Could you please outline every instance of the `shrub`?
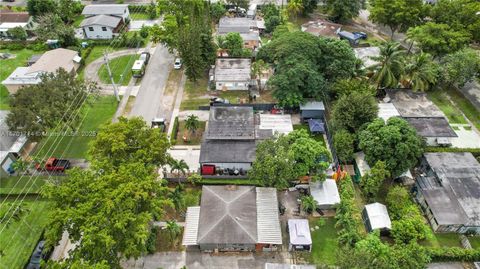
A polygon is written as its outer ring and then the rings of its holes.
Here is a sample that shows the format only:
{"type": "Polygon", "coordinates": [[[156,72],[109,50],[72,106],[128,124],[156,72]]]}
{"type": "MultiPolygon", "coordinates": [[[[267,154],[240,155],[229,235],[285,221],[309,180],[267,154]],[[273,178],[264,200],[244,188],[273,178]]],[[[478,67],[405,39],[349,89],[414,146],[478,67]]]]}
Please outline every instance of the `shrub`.
{"type": "Polygon", "coordinates": [[[480,260],[480,250],[476,249],[465,249],[457,247],[451,247],[449,248],[427,248],[427,251],[433,262],[434,260],[439,262],[444,261],[455,261],[472,262],[480,260]]]}
{"type": "Polygon", "coordinates": [[[156,250],[156,241],[159,230],[159,227],[152,227],[150,231],[149,235],[146,241],[146,247],[147,251],[149,254],[153,254],[156,250]]]}
{"type": "Polygon", "coordinates": [[[171,135],[170,140],[171,144],[174,145],[176,144],[176,138],[178,131],[179,126],[179,122],[178,117],[175,117],[174,121],[171,135]]]}
{"type": "Polygon", "coordinates": [[[348,176],[343,179],[339,181],[339,189],[341,200],[336,212],[336,227],[340,229],[338,232],[338,238],[339,244],[345,245],[354,246],[356,242],[360,241],[362,237],[358,230],[359,223],[355,216],[358,213],[355,205],[354,196],[355,191],[350,177],[348,176]]]}
{"type": "Polygon", "coordinates": [[[37,43],[32,43],[27,45],[26,48],[29,49],[33,50],[34,51],[41,51],[49,49],[47,48],[49,47],[45,44],[41,42],[35,42],[37,43]]]}
{"type": "Polygon", "coordinates": [[[147,38],[149,34],[150,28],[149,26],[143,25],[142,26],[139,32],[139,33],[142,38],[147,38]]]}

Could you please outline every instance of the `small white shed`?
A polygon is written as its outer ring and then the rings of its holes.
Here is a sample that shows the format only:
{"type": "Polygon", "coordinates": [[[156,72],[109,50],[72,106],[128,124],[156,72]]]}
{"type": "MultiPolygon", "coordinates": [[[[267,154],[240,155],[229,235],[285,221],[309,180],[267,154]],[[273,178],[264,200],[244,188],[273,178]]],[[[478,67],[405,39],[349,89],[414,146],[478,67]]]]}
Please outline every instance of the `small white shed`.
{"type": "Polygon", "coordinates": [[[317,203],[317,207],[321,209],[334,209],[340,202],[340,197],[337,186],[335,180],[331,179],[327,179],[321,183],[320,181],[314,182],[310,182],[309,185],[310,189],[310,193],[313,197],[317,203]]]}
{"type": "Polygon", "coordinates": [[[391,228],[391,222],[386,206],[377,202],[371,204],[367,204],[362,212],[362,218],[366,228],[369,233],[375,230],[380,230],[381,233],[388,232],[391,228]]]}
{"type": "Polygon", "coordinates": [[[289,243],[289,251],[298,250],[303,251],[307,251],[311,252],[312,242],[310,231],[309,224],[307,219],[288,219],[288,228],[290,240],[289,243]]]}

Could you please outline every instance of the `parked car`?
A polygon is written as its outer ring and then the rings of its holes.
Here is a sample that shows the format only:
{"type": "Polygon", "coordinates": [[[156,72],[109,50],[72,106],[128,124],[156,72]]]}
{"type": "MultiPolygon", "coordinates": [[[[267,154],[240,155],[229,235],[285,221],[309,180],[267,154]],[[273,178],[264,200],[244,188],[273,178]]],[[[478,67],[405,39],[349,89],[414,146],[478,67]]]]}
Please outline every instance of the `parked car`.
{"type": "Polygon", "coordinates": [[[143,77],[143,76],[145,72],[145,61],[143,60],[136,60],[133,65],[131,70],[132,72],[132,76],[136,78],[138,78],[143,77]]]}
{"type": "Polygon", "coordinates": [[[180,58],[176,58],[174,64],[174,69],[179,70],[177,69],[181,69],[182,65],[182,62],[180,58]]]}
{"type": "Polygon", "coordinates": [[[139,60],[143,60],[146,66],[149,62],[150,56],[151,56],[149,52],[142,52],[140,55],[140,56],[139,60]]]}
{"type": "Polygon", "coordinates": [[[352,32],[353,35],[361,39],[365,39],[364,40],[368,38],[366,37],[368,37],[366,33],[362,32],[352,32]]]}
{"type": "Polygon", "coordinates": [[[54,172],[63,172],[71,167],[71,164],[69,160],[64,159],[60,159],[53,157],[52,157],[48,159],[43,167],[39,164],[36,164],[36,169],[38,170],[42,170],[54,172]]]}
{"type": "Polygon", "coordinates": [[[212,106],[214,104],[230,104],[229,100],[218,97],[214,97],[210,99],[210,106],[212,106]]]}
{"type": "Polygon", "coordinates": [[[43,251],[45,243],[45,241],[40,241],[35,248],[30,259],[30,261],[27,267],[27,269],[40,269],[40,265],[41,261],[44,257],[43,256],[43,251]]]}

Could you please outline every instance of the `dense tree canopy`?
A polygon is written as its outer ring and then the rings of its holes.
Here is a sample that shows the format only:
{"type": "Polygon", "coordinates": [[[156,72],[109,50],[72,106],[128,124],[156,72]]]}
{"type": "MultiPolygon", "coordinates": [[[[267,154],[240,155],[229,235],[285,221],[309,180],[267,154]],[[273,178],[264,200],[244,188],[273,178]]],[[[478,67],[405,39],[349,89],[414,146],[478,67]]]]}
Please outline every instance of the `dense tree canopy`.
{"type": "Polygon", "coordinates": [[[330,17],[333,21],[344,23],[349,21],[353,18],[357,17],[362,6],[362,0],[327,0],[327,5],[328,13],[330,17]]]}
{"type": "Polygon", "coordinates": [[[242,38],[239,33],[234,32],[230,32],[224,36],[219,35],[218,37],[217,35],[217,41],[220,48],[225,49],[230,57],[248,57],[251,55],[251,51],[249,49],[245,49],[243,45],[244,43],[242,38]]]}
{"type": "Polygon", "coordinates": [[[371,164],[374,164],[378,161],[384,161],[393,178],[397,177],[407,170],[413,167],[423,152],[424,142],[417,134],[415,129],[408,124],[405,120],[397,117],[392,117],[386,123],[381,119],[377,119],[368,125],[365,130],[361,131],[359,135],[359,148],[365,152],[366,161],[371,164]]]}
{"type": "Polygon", "coordinates": [[[35,16],[42,15],[48,13],[55,12],[57,8],[57,5],[55,0],[28,0],[27,3],[27,11],[28,11],[30,15],[35,16]]]}
{"type": "Polygon", "coordinates": [[[385,162],[381,161],[377,161],[370,171],[367,172],[366,175],[362,176],[361,180],[360,185],[366,197],[371,198],[375,198],[378,193],[384,181],[390,176],[390,172],[386,168],[385,162]]]}
{"type": "Polygon", "coordinates": [[[462,87],[466,83],[480,76],[480,56],[476,50],[466,48],[453,53],[448,55],[444,57],[441,61],[442,62],[441,67],[442,71],[441,76],[441,80],[447,84],[453,86],[462,87]]]}
{"type": "Polygon", "coordinates": [[[65,46],[73,46],[77,44],[77,40],[75,36],[74,28],[70,25],[65,24],[62,20],[60,16],[54,13],[47,13],[37,17],[37,21],[38,25],[35,29],[35,33],[40,41],[45,41],[51,39],[59,40],[60,45],[65,46]]]}
{"type": "Polygon", "coordinates": [[[336,153],[337,156],[342,163],[348,163],[353,160],[353,155],[355,148],[355,135],[350,133],[343,129],[336,132],[335,133],[333,138],[333,142],[336,153]]]}
{"type": "Polygon", "coordinates": [[[409,28],[421,24],[423,19],[426,15],[426,8],[422,0],[374,0],[369,2],[370,6],[371,6],[369,19],[376,23],[382,24],[387,26],[390,28],[392,37],[397,30],[405,31],[409,28]]]}
{"type": "Polygon", "coordinates": [[[404,73],[402,79],[402,83],[406,88],[410,88],[415,91],[425,91],[431,88],[437,81],[439,74],[440,69],[438,64],[433,60],[431,55],[426,53],[420,52],[420,53],[413,55],[408,59],[406,64],[404,68],[404,73]]]}
{"type": "Polygon", "coordinates": [[[28,36],[27,33],[23,27],[19,26],[13,28],[11,28],[7,30],[7,33],[9,37],[13,40],[25,41],[26,40],[28,36]]]}
{"type": "Polygon", "coordinates": [[[7,118],[7,123],[11,131],[18,131],[25,132],[28,136],[36,139],[46,135],[46,131],[57,126],[58,128],[52,131],[58,132],[63,131],[70,131],[76,127],[80,116],[77,112],[86,101],[88,96],[96,94],[98,91],[96,84],[81,81],[75,78],[73,74],[67,73],[65,70],[61,69],[54,73],[44,74],[41,78],[41,82],[35,85],[32,85],[21,88],[14,94],[10,96],[9,102],[11,110],[7,118]]]}
{"type": "Polygon", "coordinates": [[[357,133],[363,125],[372,121],[377,118],[378,112],[378,105],[374,97],[369,92],[354,92],[347,95],[342,95],[334,104],[332,110],[333,127],[340,129],[345,129],[352,133],[357,133]]]}
{"type": "Polygon", "coordinates": [[[371,79],[377,86],[377,89],[384,88],[393,88],[397,87],[400,79],[404,73],[405,51],[401,48],[399,43],[391,42],[381,44],[380,49],[380,56],[370,57],[377,62],[374,66],[369,67],[374,73],[371,79]]]}
{"type": "Polygon", "coordinates": [[[376,89],[373,87],[371,85],[367,80],[355,79],[342,79],[337,81],[333,84],[331,89],[334,99],[337,99],[344,95],[348,95],[355,92],[367,93],[373,96],[376,94],[376,89]]]}
{"type": "Polygon", "coordinates": [[[454,52],[464,47],[468,44],[471,38],[471,34],[465,30],[458,30],[451,27],[450,25],[441,23],[427,22],[426,24],[409,29],[407,33],[408,38],[416,43],[423,51],[431,54],[434,56],[440,56],[454,52]]]}

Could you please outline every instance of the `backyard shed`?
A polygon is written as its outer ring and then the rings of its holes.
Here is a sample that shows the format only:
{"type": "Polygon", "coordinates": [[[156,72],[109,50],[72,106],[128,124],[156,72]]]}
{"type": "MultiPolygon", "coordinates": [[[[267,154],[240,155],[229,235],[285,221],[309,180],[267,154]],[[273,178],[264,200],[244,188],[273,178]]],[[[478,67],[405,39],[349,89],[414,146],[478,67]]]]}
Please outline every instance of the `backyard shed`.
{"type": "Polygon", "coordinates": [[[325,125],[322,119],[310,119],[308,120],[309,128],[310,132],[313,134],[324,134],[325,132],[325,125]]]}
{"type": "Polygon", "coordinates": [[[309,119],[323,119],[324,117],[325,111],[325,107],[323,102],[321,101],[309,101],[302,105],[300,105],[301,117],[301,119],[305,121],[309,119]]]}
{"type": "Polygon", "coordinates": [[[321,183],[321,181],[311,182],[309,184],[310,189],[310,193],[313,197],[317,203],[317,208],[324,209],[334,209],[340,202],[340,197],[337,186],[335,180],[331,179],[327,179],[321,183]]]}
{"type": "Polygon", "coordinates": [[[289,242],[289,251],[298,250],[305,250],[311,252],[312,245],[312,241],[310,231],[309,224],[307,219],[290,219],[288,220],[289,242]]]}
{"type": "Polygon", "coordinates": [[[368,232],[371,232],[375,230],[379,230],[382,233],[388,232],[391,228],[391,222],[386,206],[377,202],[375,203],[365,205],[365,207],[362,212],[362,218],[365,226],[368,232]]]}

